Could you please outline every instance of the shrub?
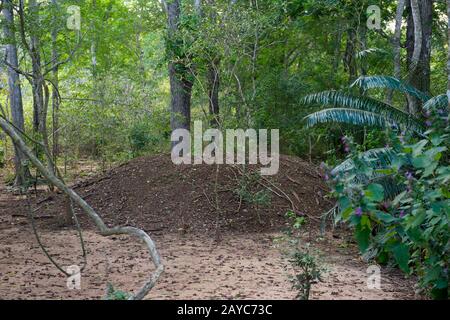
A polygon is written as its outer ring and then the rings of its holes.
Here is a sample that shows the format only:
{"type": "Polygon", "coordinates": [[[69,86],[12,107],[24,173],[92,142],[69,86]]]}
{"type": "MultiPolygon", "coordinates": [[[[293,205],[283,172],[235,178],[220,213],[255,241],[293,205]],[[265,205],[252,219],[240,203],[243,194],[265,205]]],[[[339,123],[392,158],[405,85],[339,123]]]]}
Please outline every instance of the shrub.
{"type": "Polygon", "coordinates": [[[338,213],[335,221],[345,221],[354,227],[355,236],[360,249],[367,259],[376,259],[381,263],[393,261],[407,274],[417,273],[419,289],[431,294],[432,298],[448,298],[449,276],[450,220],[450,201],[449,130],[449,116],[440,111],[433,114],[427,121],[429,129],[420,137],[392,132],[388,133],[389,144],[384,148],[364,153],[359,152],[350,138],[343,138],[348,153],[348,159],[339,167],[331,171],[326,177],[333,189],[333,195],[338,201],[338,213]]]}
{"type": "Polygon", "coordinates": [[[153,141],[149,128],[147,123],[142,122],[138,122],[131,127],[129,135],[130,144],[132,150],[135,155],[145,150],[153,141]]]}

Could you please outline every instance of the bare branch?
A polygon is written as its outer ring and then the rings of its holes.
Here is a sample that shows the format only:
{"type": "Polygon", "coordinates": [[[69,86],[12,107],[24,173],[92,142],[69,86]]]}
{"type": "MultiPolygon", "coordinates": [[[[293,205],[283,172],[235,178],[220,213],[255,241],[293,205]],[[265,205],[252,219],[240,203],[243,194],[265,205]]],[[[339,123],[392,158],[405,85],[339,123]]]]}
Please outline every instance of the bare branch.
{"type": "Polygon", "coordinates": [[[69,196],[72,201],[81,207],[84,211],[96,225],[101,235],[106,236],[125,234],[137,237],[145,243],[148,249],[152,261],[156,268],[155,270],[137,293],[129,299],[143,299],[154,286],[163,272],[164,268],[159,254],[153,241],[145,231],[134,227],[116,227],[108,228],[101,218],[89,204],[73,190],[60,180],[54,173],[44,166],[41,162],[28,147],[20,136],[7,120],[0,116],[0,126],[6,134],[10,137],[17,148],[21,150],[42,175],[67,195],[69,196]]]}

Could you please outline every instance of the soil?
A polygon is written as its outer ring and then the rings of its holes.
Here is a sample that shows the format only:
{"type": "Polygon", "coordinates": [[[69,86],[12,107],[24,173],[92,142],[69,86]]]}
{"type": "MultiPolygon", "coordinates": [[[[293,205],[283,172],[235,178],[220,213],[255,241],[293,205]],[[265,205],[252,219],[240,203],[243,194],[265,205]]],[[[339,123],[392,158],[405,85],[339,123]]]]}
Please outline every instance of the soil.
{"type": "MultiPolygon", "coordinates": [[[[155,241],[167,270],[146,299],[294,299],[296,295],[289,280],[294,271],[277,241],[288,225],[285,215],[289,210],[306,219],[302,240],[316,250],[327,269],[323,281],[313,286],[311,299],[414,299],[414,279],[406,279],[397,269],[382,267],[381,290],[367,288],[367,263],[361,260],[348,230],[341,228],[328,228],[321,234],[321,217],[334,203],[326,198],[327,188],[317,167],[295,157],[281,156],[279,173],[275,177],[255,178],[247,185],[237,167],[224,165],[219,167],[206,165],[182,166],[173,165],[168,154],[136,159],[110,170],[73,183],[72,187],[99,213],[108,225],[132,225],[146,230],[155,241]],[[250,203],[248,197],[257,193],[270,197],[270,203],[250,203]]],[[[95,233],[95,228],[78,208],[74,208],[81,222],[87,253],[87,267],[82,271],[81,290],[69,290],[66,285],[66,277],[50,263],[37,243],[27,218],[26,200],[7,191],[4,186],[0,187],[0,299],[100,299],[104,297],[107,282],[124,291],[136,290],[152,270],[145,248],[133,239],[123,236],[105,238],[95,233]]],[[[53,257],[63,266],[82,265],[80,243],[75,228],[62,223],[68,203],[63,195],[38,190],[32,199],[38,230],[43,242],[53,257]]],[[[246,167],[247,174],[257,171],[258,167],[246,167]]]]}

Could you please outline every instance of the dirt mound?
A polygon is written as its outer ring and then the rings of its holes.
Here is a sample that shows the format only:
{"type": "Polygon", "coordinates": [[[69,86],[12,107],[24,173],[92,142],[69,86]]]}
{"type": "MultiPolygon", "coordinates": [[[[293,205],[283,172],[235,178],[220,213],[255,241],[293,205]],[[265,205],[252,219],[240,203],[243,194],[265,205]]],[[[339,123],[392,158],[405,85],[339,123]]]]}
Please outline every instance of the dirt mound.
{"type": "MultiPolygon", "coordinates": [[[[210,234],[217,231],[256,232],[280,230],[286,223],[285,215],[288,210],[292,210],[298,214],[309,217],[309,222],[318,221],[320,215],[330,206],[330,202],[323,198],[327,190],[316,167],[296,157],[284,156],[280,157],[280,170],[276,176],[262,177],[254,173],[260,170],[255,166],[247,166],[244,176],[241,167],[226,165],[217,166],[213,165],[173,165],[169,154],[138,158],[95,177],[77,183],[72,186],[102,217],[108,225],[130,225],[139,227],[149,232],[181,232],[210,234]]],[[[63,215],[67,207],[66,201],[61,194],[46,203],[45,213],[56,215],[63,215]]],[[[81,219],[86,227],[87,220],[81,219]]],[[[76,207],[77,214],[82,212],[76,207]]]]}

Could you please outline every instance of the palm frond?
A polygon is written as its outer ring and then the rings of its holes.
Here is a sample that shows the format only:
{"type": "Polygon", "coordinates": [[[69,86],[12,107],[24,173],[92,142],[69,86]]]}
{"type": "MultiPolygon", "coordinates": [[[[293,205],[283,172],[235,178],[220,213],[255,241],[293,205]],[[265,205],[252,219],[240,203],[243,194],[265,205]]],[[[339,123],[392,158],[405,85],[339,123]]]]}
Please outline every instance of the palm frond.
{"type": "MultiPolygon", "coordinates": [[[[372,173],[368,175],[361,173],[356,175],[352,182],[353,183],[366,185],[372,183],[378,183],[383,185],[386,198],[392,199],[404,190],[404,186],[398,184],[390,175],[380,172],[380,170],[389,169],[396,155],[396,154],[392,148],[377,148],[366,151],[362,154],[360,159],[373,169],[372,173]]],[[[352,159],[348,159],[343,162],[334,168],[331,172],[333,175],[337,175],[353,170],[355,165],[352,159]]]]}
{"type": "MultiPolygon", "coordinates": [[[[353,120],[343,115],[339,116],[339,112],[333,111],[328,111],[321,114],[316,114],[315,117],[310,117],[311,121],[309,125],[313,124],[313,119],[319,116],[327,116],[327,121],[317,121],[317,123],[330,122],[334,118],[342,120],[336,122],[344,122],[359,125],[368,125],[381,127],[385,127],[387,124],[401,126],[411,129],[418,132],[424,132],[424,127],[416,119],[407,113],[393,107],[381,101],[368,97],[361,97],[338,91],[326,91],[309,95],[300,100],[302,104],[317,104],[325,106],[330,106],[335,108],[327,110],[336,110],[340,108],[343,110],[349,110],[362,111],[353,113],[357,117],[353,120]],[[369,121],[358,121],[364,119],[369,121]]],[[[351,112],[345,112],[349,116],[351,112]]],[[[309,116],[315,116],[313,114],[309,116]]]]}
{"type": "MultiPolygon", "coordinates": [[[[377,149],[372,149],[365,152],[361,154],[361,159],[373,169],[378,169],[387,168],[392,162],[396,154],[391,148],[375,148],[377,149]]],[[[331,172],[333,175],[337,175],[342,172],[346,172],[354,168],[354,163],[352,159],[347,159],[333,169],[331,172]]]]}
{"type": "Polygon", "coordinates": [[[423,101],[428,101],[430,98],[430,96],[418,90],[412,86],[401,81],[393,77],[387,76],[360,76],[350,87],[356,86],[360,87],[365,90],[369,89],[378,88],[390,89],[398,91],[415,97],[423,101]]]}
{"type": "Polygon", "coordinates": [[[315,112],[305,117],[307,121],[307,126],[310,127],[314,126],[320,123],[343,123],[356,125],[363,126],[371,126],[375,127],[384,128],[393,124],[388,122],[387,119],[375,113],[362,110],[351,109],[347,108],[334,108],[330,109],[327,109],[315,112]]]}
{"type": "Polygon", "coordinates": [[[387,51],[380,48],[370,48],[357,52],[356,57],[358,59],[363,59],[368,57],[369,55],[378,53],[383,55],[387,54],[387,51]]]}
{"type": "Polygon", "coordinates": [[[405,191],[405,185],[401,184],[400,184],[394,180],[391,176],[386,176],[382,178],[377,182],[383,186],[385,198],[388,200],[393,200],[398,195],[404,191],[405,191]]]}
{"type": "Polygon", "coordinates": [[[442,94],[434,97],[430,99],[423,105],[423,109],[426,110],[434,110],[439,109],[448,110],[448,98],[446,94],[442,94]]]}

